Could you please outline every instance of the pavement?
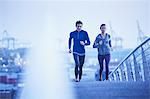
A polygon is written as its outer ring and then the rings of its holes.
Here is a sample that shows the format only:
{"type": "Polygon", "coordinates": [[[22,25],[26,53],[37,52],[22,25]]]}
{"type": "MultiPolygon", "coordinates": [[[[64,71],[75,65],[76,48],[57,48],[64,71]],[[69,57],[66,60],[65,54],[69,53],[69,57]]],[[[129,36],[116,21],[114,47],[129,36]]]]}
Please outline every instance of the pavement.
{"type": "Polygon", "coordinates": [[[74,93],[76,98],[74,99],[150,99],[150,82],[118,82],[102,81],[82,81],[80,82],[73,82],[73,83],[72,87],[73,85],[74,93]]]}

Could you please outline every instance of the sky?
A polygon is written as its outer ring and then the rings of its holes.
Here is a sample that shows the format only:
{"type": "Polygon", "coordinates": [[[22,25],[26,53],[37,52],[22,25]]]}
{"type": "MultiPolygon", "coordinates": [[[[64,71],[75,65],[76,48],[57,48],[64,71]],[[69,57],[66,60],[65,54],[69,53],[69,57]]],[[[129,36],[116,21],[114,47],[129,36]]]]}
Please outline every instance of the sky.
{"type": "Polygon", "coordinates": [[[50,31],[49,32],[49,37],[57,36],[57,37],[61,42],[62,40],[61,45],[66,47],[62,50],[66,50],[68,45],[68,40],[69,34],[70,32],[75,30],[75,22],[80,19],[83,23],[83,29],[87,31],[91,40],[91,42],[93,42],[96,36],[100,33],[99,26],[104,22],[107,26],[107,32],[111,34],[110,31],[109,22],[111,22],[113,30],[116,32],[116,35],[123,38],[123,44],[124,48],[133,48],[137,46],[137,40],[138,32],[137,27],[136,20],[138,20],[140,24],[140,26],[145,35],[150,35],[150,27],[149,29],[150,23],[150,4],[149,0],[1,0],[0,3],[0,33],[2,34],[4,30],[8,31],[10,35],[17,37],[20,41],[26,42],[30,42],[32,43],[35,38],[36,38],[40,39],[38,35],[42,34],[46,30],[50,31]],[[54,29],[58,30],[54,33],[54,29]]]}

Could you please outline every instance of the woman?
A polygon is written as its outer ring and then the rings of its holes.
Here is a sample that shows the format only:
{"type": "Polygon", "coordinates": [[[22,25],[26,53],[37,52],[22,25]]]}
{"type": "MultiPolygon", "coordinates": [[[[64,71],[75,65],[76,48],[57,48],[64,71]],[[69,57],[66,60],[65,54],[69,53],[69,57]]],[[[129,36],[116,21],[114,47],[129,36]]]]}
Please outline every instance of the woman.
{"type": "Polygon", "coordinates": [[[103,63],[105,59],[106,73],[106,80],[108,80],[109,70],[110,55],[110,50],[112,50],[112,48],[110,36],[107,32],[106,34],[106,25],[104,24],[103,23],[100,27],[101,33],[99,34],[98,35],[95,40],[94,45],[93,43],[93,48],[97,48],[98,50],[98,59],[100,67],[100,80],[99,78],[100,82],[102,80],[102,76],[103,68],[103,66],[104,68],[103,63]]]}

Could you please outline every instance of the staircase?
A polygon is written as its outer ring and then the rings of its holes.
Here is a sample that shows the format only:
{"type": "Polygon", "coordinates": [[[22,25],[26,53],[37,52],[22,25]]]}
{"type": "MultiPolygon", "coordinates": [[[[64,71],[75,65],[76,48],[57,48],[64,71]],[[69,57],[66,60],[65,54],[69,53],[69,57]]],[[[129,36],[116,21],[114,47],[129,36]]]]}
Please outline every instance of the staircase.
{"type": "Polygon", "coordinates": [[[101,81],[102,82],[98,81],[92,81],[86,82],[82,81],[78,83],[73,83],[73,85],[75,96],[76,98],[74,99],[150,99],[150,82],[117,82],[101,81]]]}

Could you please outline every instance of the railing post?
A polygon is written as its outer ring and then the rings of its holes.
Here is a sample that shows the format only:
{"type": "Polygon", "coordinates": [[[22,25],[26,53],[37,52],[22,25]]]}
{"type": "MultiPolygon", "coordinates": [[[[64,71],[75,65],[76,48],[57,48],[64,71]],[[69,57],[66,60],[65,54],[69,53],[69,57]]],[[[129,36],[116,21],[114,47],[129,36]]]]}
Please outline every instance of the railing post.
{"type": "Polygon", "coordinates": [[[119,81],[122,81],[122,77],[121,68],[120,66],[118,70],[119,74],[119,81]]]}
{"type": "Polygon", "coordinates": [[[115,72],[113,75],[114,79],[114,81],[118,81],[117,80],[115,72]]]}
{"type": "Polygon", "coordinates": [[[128,81],[134,81],[133,73],[131,65],[128,61],[129,60],[126,60],[127,72],[128,77],[128,81]]]}
{"type": "Polygon", "coordinates": [[[126,76],[127,70],[126,72],[126,67],[123,63],[121,66],[122,66],[120,70],[121,70],[121,77],[122,81],[127,81],[127,76],[126,78],[127,74],[126,76]]]}
{"type": "Polygon", "coordinates": [[[140,69],[140,65],[137,64],[136,58],[134,54],[133,53],[133,58],[135,71],[135,80],[137,81],[141,81],[142,80],[141,78],[140,71],[141,73],[140,69]]]}
{"type": "Polygon", "coordinates": [[[149,75],[147,74],[149,74],[148,70],[148,66],[147,65],[145,53],[143,47],[141,47],[142,59],[144,72],[144,81],[147,81],[149,77],[149,75]]]}

